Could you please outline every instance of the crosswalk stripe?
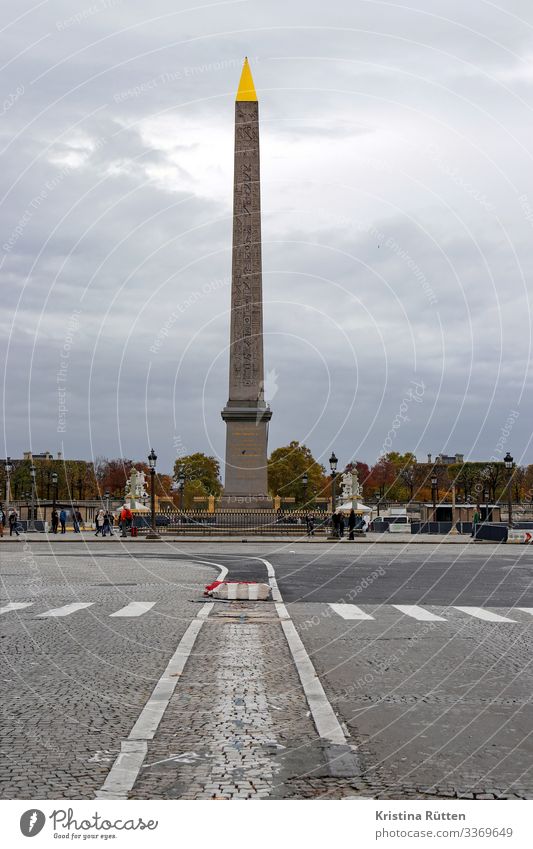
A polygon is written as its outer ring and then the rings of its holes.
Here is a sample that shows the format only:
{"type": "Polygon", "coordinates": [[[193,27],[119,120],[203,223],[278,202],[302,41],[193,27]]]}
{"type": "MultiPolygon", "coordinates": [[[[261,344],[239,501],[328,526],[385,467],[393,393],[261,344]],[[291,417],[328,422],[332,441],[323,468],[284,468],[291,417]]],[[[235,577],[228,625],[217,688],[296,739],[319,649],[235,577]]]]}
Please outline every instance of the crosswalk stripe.
{"type": "Polygon", "coordinates": [[[12,602],[0,608],[0,615],[8,612],[13,610],[17,610],[32,606],[33,603],[22,603],[12,602]]]}
{"type": "Polygon", "coordinates": [[[343,618],[349,620],[371,620],[375,618],[361,610],[358,606],[350,604],[338,604],[330,603],[329,606],[339,615],[343,618]]]}
{"type": "Polygon", "coordinates": [[[54,617],[63,617],[71,614],[79,610],[93,605],[95,603],[71,603],[61,607],[52,609],[45,612],[46,613],[39,614],[37,618],[54,617]]]}
{"type": "Polygon", "coordinates": [[[529,607],[519,607],[517,609],[523,612],[525,612],[531,615],[533,615],[533,608],[529,607]]]}
{"type": "Polygon", "coordinates": [[[476,618],[488,621],[499,622],[513,622],[516,621],[479,607],[459,606],[454,606],[454,608],[476,618]]]}
{"type": "Polygon", "coordinates": [[[131,602],[124,607],[109,615],[112,617],[136,617],[141,615],[149,610],[154,606],[155,602],[131,602]]]}
{"type": "Polygon", "coordinates": [[[406,615],[420,621],[447,621],[444,617],[436,615],[420,606],[416,605],[396,605],[395,603],[394,607],[406,615]]]}

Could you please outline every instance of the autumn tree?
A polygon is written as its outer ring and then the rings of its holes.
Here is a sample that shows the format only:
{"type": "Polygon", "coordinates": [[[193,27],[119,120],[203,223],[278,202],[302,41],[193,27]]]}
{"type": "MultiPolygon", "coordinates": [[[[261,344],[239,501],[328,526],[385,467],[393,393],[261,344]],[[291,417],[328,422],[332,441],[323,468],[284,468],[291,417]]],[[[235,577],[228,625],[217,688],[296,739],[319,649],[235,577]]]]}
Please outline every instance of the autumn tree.
{"type": "Polygon", "coordinates": [[[326,475],[325,468],[315,460],[309,448],[297,441],[292,441],[289,445],[278,448],[273,451],[268,461],[268,483],[269,491],[273,496],[290,497],[295,498],[295,505],[300,507],[312,502],[316,497],[327,497],[329,493],[329,481],[326,475]],[[303,473],[307,473],[308,478],[307,489],[303,484],[303,473]]]}
{"type": "Polygon", "coordinates": [[[183,485],[183,503],[187,510],[199,505],[195,501],[195,497],[207,499],[209,495],[216,496],[220,495],[222,488],[220,477],[220,463],[215,457],[206,455],[200,452],[178,458],[174,465],[174,481],[183,485]]]}

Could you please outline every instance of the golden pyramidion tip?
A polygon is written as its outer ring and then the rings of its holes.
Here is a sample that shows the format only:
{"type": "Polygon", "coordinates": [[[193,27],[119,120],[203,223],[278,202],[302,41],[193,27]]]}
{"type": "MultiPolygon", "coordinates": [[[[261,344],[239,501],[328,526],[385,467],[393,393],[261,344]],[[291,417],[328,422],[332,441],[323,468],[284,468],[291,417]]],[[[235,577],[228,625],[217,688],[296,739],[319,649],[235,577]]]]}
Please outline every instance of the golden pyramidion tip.
{"type": "Polygon", "coordinates": [[[238,89],[236,97],[236,101],[257,101],[257,96],[249,63],[247,57],[245,58],[238,89]]]}

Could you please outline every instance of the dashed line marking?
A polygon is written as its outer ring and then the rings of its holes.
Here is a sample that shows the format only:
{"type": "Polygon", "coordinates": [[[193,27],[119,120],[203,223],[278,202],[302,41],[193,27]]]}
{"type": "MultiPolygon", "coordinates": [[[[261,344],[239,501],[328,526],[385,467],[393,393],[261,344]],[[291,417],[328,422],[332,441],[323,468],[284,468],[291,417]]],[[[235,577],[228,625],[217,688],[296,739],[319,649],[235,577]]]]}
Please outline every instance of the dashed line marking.
{"type": "Polygon", "coordinates": [[[364,612],[362,609],[355,605],[351,604],[346,604],[330,603],[329,605],[332,610],[346,620],[373,620],[374,617],[364,612]]]}
{"type": "Polygon", "coordinates": [[[512,623],[516,621],[500,615],[480,607],[458,606],[454,606],[454,609],[465,613],[471,616],[482,620],[496,622],[505,622],[512,623]]]}
{"type": "Polygon", "coordinates": [[[58,608],[55,608],[38,615],[36,618],[59,617],[67,616],[79,610],[92,606],[94,602],[89,603],[71,603],[58,608]]]}
{"type": "Polygon", "coordinates": [[[417,605],[395,605],[391,605],[401,612],[410,617],[420,621],[448,621],[443,617],[435,614],[417,605]]]}
{"type": "Polygon", "coordinates": [[[155,602],[145,602],[138,601],[134,602],[131,602],[122,608],[109,615],[112,617],[138,617],[150,610],[155,604],[155,602]]]}
{"type": "Polygon", "coordinates": [[[0,615],[14,610],[20,610],[28,607],[33,605],[33,603],[12,602],[0,608],[0,615]]]}

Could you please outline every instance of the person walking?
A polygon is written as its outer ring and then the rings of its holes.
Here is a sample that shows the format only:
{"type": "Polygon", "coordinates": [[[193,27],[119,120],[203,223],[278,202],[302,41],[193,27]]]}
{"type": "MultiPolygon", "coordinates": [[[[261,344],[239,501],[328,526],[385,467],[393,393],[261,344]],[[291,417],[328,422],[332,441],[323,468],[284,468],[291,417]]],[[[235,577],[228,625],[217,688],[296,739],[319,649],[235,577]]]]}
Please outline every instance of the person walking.
{"type": "Polygon", "coordinates": [[[339,516],[339,537],[342,538],[344,537],[345,525],[344,515],[341,513],[339,516]]]}
{"type": "Polygon", "coordinates": [[[121,537],[126,537],[129,527],[131,527],[132,517],[132,513],[130,509],[125,504],[122,509],[120,514],[121,528],[121,537]]]}
{"type": "Polygon", "coordinates": [[[104,518],[102,536],[105,537],[109,532],[109,535],[114,536],[111,528],[112,522],[112,516],[107,510],[104,515],[104,518]]]}
{"type": "Polygon", "coordinates": [[[101,508],[96,516],[95,523],[96,529],[95,536],[101,535],[104,536],[104,512],[101,508]]]}
{"type": "Polygon", "coordinates": [[[476,539],[477,529],[477,525],[479,524],[480,520],[481,509],[479,503],[474,510],[473,518],[472,531],[471,536],[476,539]]]}
{"type": "Polygon", "coordinates": [[[81,515],[77,509],[78,508],[73,508],[73,527],[74,533],[80,533],[80,528],[78,519],[78,515],[81,515]]]}
{"type": "Polygon", "coordinates": [[[17,511],[13,509],[9,515],[9,519],[10,537],[15,533],[18,538],[19,535],[18,526],[18,516],[17,511]]]}
{"type": "Polygon", "coordinates": [[[314,536],[315,524],[315,520],[313,515],[309,515],[311,516],[306,516],[307,531],[307,535],[310,537],[314,536]]]}
{"type": "Polygon", "coordinates": [[[58,530],[59,520],[59,516],[57,510],[54,508],[51,515],[52,532],[53,534],[57,534],[58,530]]]}
{"type": "Polygon", "coordinates": [[[349,536],[349,540],[354,540],[354,532],[356,525],[356,517],[354,509],[352,508],[349,515],[348,522],[349,536]]]}
{"type": "Polygon", "coordinates": [[[78,507],[77,509],[76,507],[75,513],[75,517],[78,528],[78,532],[82,531],[81,530],[81,529],[85,530],[85,528],[83,518],[81,512],[78,507]]]}
{"type": "Polygon", "coordinates": [[[335,538],[339,536],[339,514],[335,512],[334,512],[332,516],[332,534],[335,538]]]}
{"type": "Polygon", "coordinates": [[[65,534],[66,532],[66,527],[67,513],[65,509],[64,508],[60,510],[59,519],[61,527],[61,534],[65,534]]]}
{"type": "Polygon", "coordinates": [[[5,512],[2,506],[0,504],[0,538],[3,538],[5,525],[6,521],[6,517],[5,512]]]}

